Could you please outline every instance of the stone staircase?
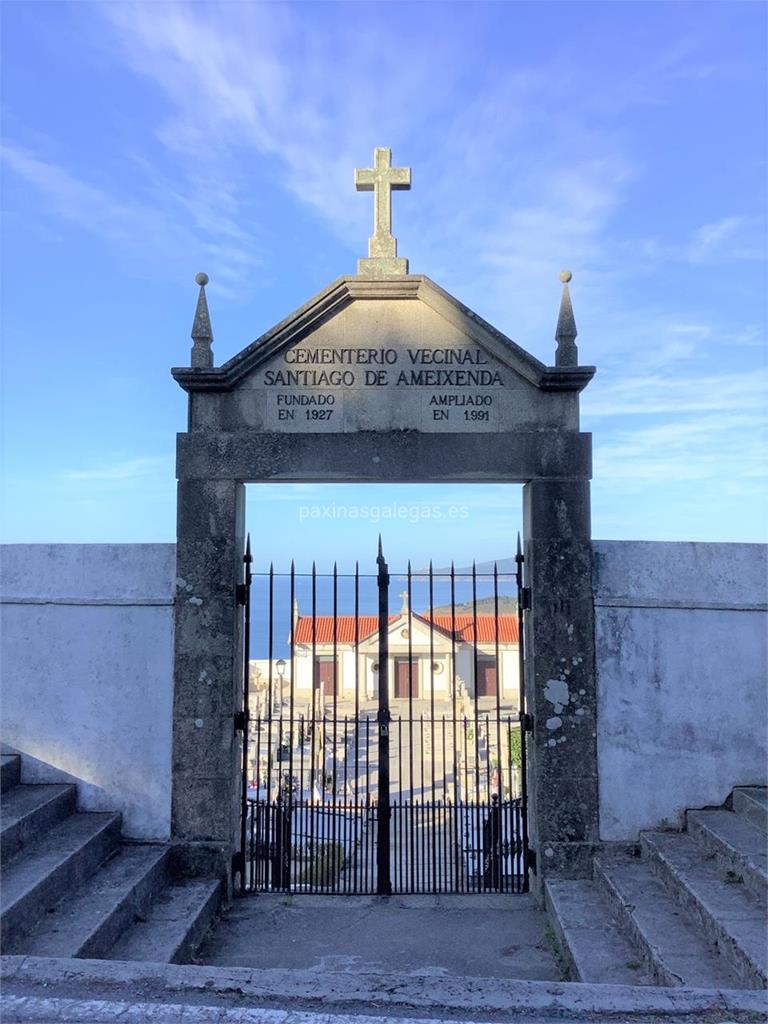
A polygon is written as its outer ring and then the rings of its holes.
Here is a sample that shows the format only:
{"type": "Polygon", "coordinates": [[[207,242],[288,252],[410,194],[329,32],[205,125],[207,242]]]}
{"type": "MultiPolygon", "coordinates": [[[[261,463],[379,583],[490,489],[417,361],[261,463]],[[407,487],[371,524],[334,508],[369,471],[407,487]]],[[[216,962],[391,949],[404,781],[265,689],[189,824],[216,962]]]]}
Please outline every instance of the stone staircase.
{"type": "Polygon", "coordinates": [[[29,785],[20,783],[20,757],[3,755],[0,839],[2,866],[0,901],[0,942],[4,954],[183,963],[189,961],[211,924],[222,897],[220,881],[209,879],[180,880],[173,877],[168,844],[133,844],[122,841],[120,814],[78,812],[75,785],[29,785]]]}
{"type": "Polygon", "coordinates": [[[757,787],[736,788],[724,808],[687,811],[685,832],[653,831],[641,833],[638,854],[601,854],[593,859],[593,880],[545,880],[545,900],[572,980],[584,982],[707,988],[752,989],[768,988],[768,789],[757,787]]]}

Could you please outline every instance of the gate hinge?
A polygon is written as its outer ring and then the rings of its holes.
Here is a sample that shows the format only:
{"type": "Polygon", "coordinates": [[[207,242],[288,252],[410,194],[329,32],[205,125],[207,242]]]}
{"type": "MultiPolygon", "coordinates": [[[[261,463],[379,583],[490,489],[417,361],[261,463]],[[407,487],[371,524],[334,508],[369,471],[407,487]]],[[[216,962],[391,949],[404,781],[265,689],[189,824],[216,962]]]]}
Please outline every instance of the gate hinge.
{"type": "Polygon", "coordinates": [[[237,584],[236,589],[236,601],[238,605],[242,606],[246,605],[248,588],[247,584],[241,583],[243,584],[237,584]]]}
{"type": "Polygon", "coordinates": [[[238,874],[243,875],[245,867],[245,857],[243,851],[237,851],[232,854],[231,865],[231,870],[233,879],[238,874]]]}
{"type": "Polygon", "coordinates": [[[526,732],[533,732],[533,715],[526,712],[521,712],[519,717],[521,728],[526,732]]]}
{"type": "Polygon", "coordinates": [[[234,714],[234,727],[235,731],[245,731],[247,720],[245,711],[241,710],[234,714]]]}
{"type": "Polygon", "coordinates": [[[537,854],[535,850],[529,848],[527,852],[527,865],[529,869],[533,871],[534,875],[538,875],[537,866],[537,854]]]}
{"type": "Polygon", "coordinates": [[[521,610],[530,610],[531,606],[531,587],[524,587],[520,589],[521,610]]]}

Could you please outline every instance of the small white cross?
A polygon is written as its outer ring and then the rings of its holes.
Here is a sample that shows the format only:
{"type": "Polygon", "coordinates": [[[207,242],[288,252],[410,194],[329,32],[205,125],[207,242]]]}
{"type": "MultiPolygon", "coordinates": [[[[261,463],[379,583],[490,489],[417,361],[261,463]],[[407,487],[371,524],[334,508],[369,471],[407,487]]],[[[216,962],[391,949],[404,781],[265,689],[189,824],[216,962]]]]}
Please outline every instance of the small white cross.
{"type": "Polygon", "coordinates": [[[374,151],[374,168],[355,169],[355,182],[357,191],[374,191],[374,233],[369,240],[368,258],[358,261],[358,272],[367,276],[380,276],[408,274],[408,261],[397,257],[397,242],[391,232],[392,225],[391,190],[409,190],[411,186],[411,168],[391,167],[391,149],[378,147],[374,151]]]}

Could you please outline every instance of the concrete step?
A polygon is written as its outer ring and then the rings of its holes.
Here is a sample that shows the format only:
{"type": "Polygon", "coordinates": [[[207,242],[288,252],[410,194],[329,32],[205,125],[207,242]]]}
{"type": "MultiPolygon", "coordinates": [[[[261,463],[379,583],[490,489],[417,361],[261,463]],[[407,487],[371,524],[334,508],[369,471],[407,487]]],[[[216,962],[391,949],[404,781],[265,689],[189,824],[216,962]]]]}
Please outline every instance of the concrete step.
{"type": "Polygon", "coordinates": [[[92,874],[119,847],[121,820],[120,814],[100,813],[76,813],[50,829],[47,834],[31,844],[5,867],[0,902],[0,944],[6,948],[30,930],[42,914],[54,906],[66,892],[92,874]]]}
{"type": "Polygon", "coordinates": [[[2,800],[2,829],[0,833],[0,856],[6,861],[52,826],[74,812],[76,804],[76,786],[66,785],[19,785],[7,793],[2,800]]]}
{"type": "Polygon", "coordinates": [[[641,848],[650,865],[678,902],[697,919],[705,935],[712,941],[747,987],[768,988],[768,920],[765,901],[759,900],[746,890],[742,883],[730,881],[711,855],[702,855],[702,849],[691,835],[664,832],[641,833],[641,848]]]}
{"type": "Polygon", "coordinates": [[[730,872],[734,880],[741,878],[748,889],[759,899],[768,900],[768,856],[765,833],[742,816],[730,811],[718,810],[691,810],[686,813],[687,831],[705,847],[718,861],[726,873],[730,872]]]}
{"type": "Polygon", "coordinates": [[[4,793],[20,783],[20,759],[19,755],[3,755],[0,759],[0,792],[4,793]]]}
{"type": "Polygon", "coordinates": [[[656,983],[669,987],[746,988],[737,974],[705,937],[697,924],[670,895],[646,861],[636,857],[600,857],[595,858],[593,864],[595,880],[609,900],[620,924],[624,926],[641,953],[656,983]]]}
{"type": "Polygon", "coordinates": [[[608,902],[597,884],[590,880],[569,880],[547,879],[544,886],[546,906],[568,968],[571,981],[601,984],[650,985],[654,983],[642,957],[613,916],[608,902]]]}
{"type": "Polygon", "coordinates": [[[168,886],[155,901],[143,920],[139,919],[115,944],[106,956],[110,960],[144,961],[163,963],[183,963],[189,961],[210,927],[221,900],[221,881],[204,879],[178,882],[168,886]]]}
{"type": "Polygon", "coordinates": [[[753,825],[768,832],[768,787],[739,787],[733,790],[733,811],[744,817],[753,825]]]}
{"type": "Polygon", "coordinates": [[[158,846],[126,846],[105,865],[62,900],[40,920],[36,927],[6,952],[39,956],[98,958],[105,954],[138,917],[145,917],[154,899],[168,882],[169,848],[158,846]]]}

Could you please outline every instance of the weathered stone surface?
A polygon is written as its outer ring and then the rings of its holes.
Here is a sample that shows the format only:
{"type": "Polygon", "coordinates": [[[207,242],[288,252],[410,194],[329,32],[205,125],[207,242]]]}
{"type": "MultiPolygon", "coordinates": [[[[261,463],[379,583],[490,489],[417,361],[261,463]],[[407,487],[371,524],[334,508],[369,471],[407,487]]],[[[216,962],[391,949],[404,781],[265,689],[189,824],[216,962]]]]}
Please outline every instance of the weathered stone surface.
{"type": "MultiPolygon", "coordinates": [[[[347,1014],[384,1006],[388,1016],[415,1013],[454,1019],[458,1011],[475,1020],[481,1012],[486,1019],[526,1021],[532,1024],[548,1019],[571,1023],[592,1019],[639,1022],[692,1020],[755,1021],[765,1014],[765,993],[720,989],[675,989],[604,984],[592,985],[557,982],[425,975],[362,974],[346,971],[308,971],[73,960],[29,957],[2,957],[3,997],[33,999],[35,1012],[43,995],[49,997],[54,992],[82,998],[113,1000],[128,988],[150,1002],[138,1006],[154,1006],[155,1020],[185,1019],[193,1001],[224,1013],[228,1006],[236,1016],[221,1017],[226,1023],[252,1019],[247,1008],[267,1004],[283,1007],[273,1015],[276,1024],[280,1013],[288,1024],[315,1024],[309,1015],[295,1013],[303,1006],[320,1010],[316,1024],[346,1024],[352,1018],[328,1016],[334,1011],[347,1014]],[[161,1016],[169,1001],[174,1001],[173,1017],[161,1016]]],[[[125,1019],[131,1007],[121,1002],[114,1018],[125,1019]]],[[[62,1008],[58,1020],[72,1020],[71,1008],[62,1008]]],[[[384,1017],[366,1018],[373,1024],[383,1024],[384,1017]]],[[[89,1019],[104,1020],[103,1008],[100,1016],[98,1011],[89,1019]]]]}
{"type": "MultiPolygon", "coordinates": [[[[535,476],[566,477],[591,474],[591,434],[546,430],[526,432],[516,431],[496,435],[491,445],[485,435],[452,434],[449,443],[443,435],[423,434],[416,431],[357,432],[352,439],[348,434],[309,435],[262,433],[241,430],[229,432],[196,432],[178,435],[177,456],[180,478],[204,480],[217,473],[231,473],[234,478],[250,481],[267,480],[393,482],[466,481],[523,482],[535,476]],[[446,459],[446,444],[450,443],[450,460],[446,459]]],[[[578,556],[582,560],[586,553],[580,549],[578,556]]]]}
{"type": "Polygon", "coordinates": [[[241,743],[234,733],[234,713],[239,704],[238,681],[242,637],[235,590],[241,578],[244,523],[244,488],[237,480],[181,480],[178,491],[177,583],[175,645],[172,827],[174,837],[188,842],[219,843],[223,851],[233,848],[237,836],[239,803],[238,770],[241,743]]]}
{"type": "Polygon", "coordinates": [[[596,707],[590,530],[589,481],[533,480],[524,489],[526,577],[532,591],[532,609],[527,620],[526,640],[528,660],[527,697],[536,725],[528,746],[531,774],[529,789],[532,823],[539,862],[546,872],[548,861],[556,861],[562,873],[574,874],[586,868],[583,844],[598,843],[598,796],[596,766],[596,707]],[[576,844],[571,864],[563,844],[576,844]]]}
{"type": "Polygon", "coordinates": [[[174,377],[194,396],[190,403],[190,430],[253,428],[260,431],[319,434],[340,432],[406,430],[445,433],[493,433],[519,429],[578,430],[578,393],[591,378],[594,368],[571,365],[547,367],[426,278],[411,276],[380,279],[341,278],[218,369],[174,369],[174,377]]]}

